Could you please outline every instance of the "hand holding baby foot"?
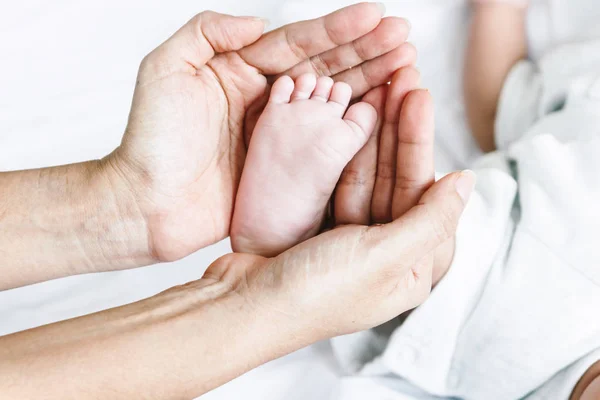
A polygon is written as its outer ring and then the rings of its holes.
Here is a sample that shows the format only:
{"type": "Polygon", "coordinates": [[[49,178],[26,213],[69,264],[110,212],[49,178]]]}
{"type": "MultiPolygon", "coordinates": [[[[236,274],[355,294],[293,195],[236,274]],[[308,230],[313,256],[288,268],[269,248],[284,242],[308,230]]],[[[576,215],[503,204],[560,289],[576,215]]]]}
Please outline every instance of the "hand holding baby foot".
{"type": "Polygon", "coordinates": [[[304,74],[295,81],[285,75],[274,83],[268,105],[259,120],[253,134],[237,197],[231,232],[232,245],[235,251],[271,256],[276,255],[315,235],[321,228],[329,200],[344,168],[367,141],[373,130],[377,117],[372,106],[364,102],[358,103],[347,109],[352,96],[352,88],[344,83],[335,83],[331,78],[323,77],[317,79],[313,74],[304,74]]]}
{"type": "Polygon", "coordinates": [[[394,70],[415,60],[414,47],[404,43],[408,34],[408,23],[400,18],[383,18],[383,8],[373,3],[361,3],[343,9],[318,19],[291,24],[264,34],[265,24],[260,18],[236,17],[209,12],[199,14],[144,59],[140,69],[128,126],[121,147],[105,161],[108,178],[119,191],[115,198],[127,197],[133,204],[122,209],[133,210],[142,222],[139,242],[143,252],[142,264],[158,261],[174,261],[227,237],[230,232],[232,213],[246,153],[245,133],[255,122],[253,110],[259,115],[263,109],[263,97],[272,81],[282,74],[297,77],[308,71],[331,77],[335,80],[349,82],[356,97],[386,81],[394,70]]]}
{"type": "MultiPolygon", "coordinates": [[[[394,74],[390,85],[385,85],[374,89],[364,96],[363,100],[375,108],[380,118],[374,133],[367,144],[346,167],[336,191],[335,202],[335,222],[339,225],[357,224],[368,225],[372,223],[385,224],[397,219],[414,207],[421,207],[424,194],[434,183],[435,177],[434,154],[434,115],[432,98],[427,91],[418,89],[420,84],[420,73],[413,67],[405,67],[394,74]]],[[[413,266],[422,278],[437,283],[446,272],[454,254],[454,242],[452,238],[448,242],[438,247],[431,257],[419,261],[413,266]]],[[[459,179],[457,174],[448,179],[459,179]]],[[[434,217],[431,222],[436,223],[434,217]]]]}

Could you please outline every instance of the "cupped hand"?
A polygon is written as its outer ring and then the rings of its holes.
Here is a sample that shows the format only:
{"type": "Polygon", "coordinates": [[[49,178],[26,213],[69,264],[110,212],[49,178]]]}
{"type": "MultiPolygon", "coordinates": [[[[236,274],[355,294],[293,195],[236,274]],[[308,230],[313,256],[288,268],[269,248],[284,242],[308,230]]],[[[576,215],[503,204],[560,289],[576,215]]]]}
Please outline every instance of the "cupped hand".
{"type": "Polygon", "coordinates": [[[384,85],[364,98],[382,112],[380,135],[375,135],[374,143],[390,140],[387,146],[367,145],[347,169],[345,179],[338,188],[335,215],[340,225],[336,228],[313,238],[273,258],[236,254],[229,255],[215,262],[207,272],[205,278],[225,282],[260,312],[266,312],[273,324],[269,329],[285,330],[290,337],[303,341],[298,346],[307,345],[313,341],[367,329],[385,322],[421,304],[429,295],[433,281],[433,259],[455,234],[458,222],[475,184],[473,173],[454,173],[435,183],[433,175],[433,116],[432,99],[426,91],[414,90],[418,85],[418,73],[412,67],[397,72],[389,88],[384,85]],[[380,167],[371,163],[380,163],[384,153],[391,157],[382,161],[390,168],[382,175],[380,167]],[[378,203],[377,198],[384,195],[389,200],[378,203]],[[397,154],[392,156],[390,146],[397,154]]]}
{"type": "Polygon", "coordinates": [[[299,348],[320,340],[375,327],[421,304],[429,295],[432,285],[431,272],[423,270],[423,260],[431,259],[436,249],[454,235],[461,214],[474,183],[472,175],[455,173],[436,183],[418,200],[418,204],[392,223],[385,225],[365,226],[349,225],[337,228],[313,238],[273,258],[241,254],[231,254],[218,260],[208,269],[204,280],[223,283],[244,299],[253,312],[270,322],[265,328],[265,338],[277,332],[295,343],[286,347],[299,348]]]}
{"type": "Polygon", "coordinates": [[[236,17],[207,12],[198,15],[144,59],[140,68],[128,125],[122,144],[107,160],[107,165],[133,192],[147,223],[151,251],[158,262],[176,260],[228,236],[233,205],[246,153],[244,135],[251,131],[255,118],[262,110],[262,101],[271,81],[278,75],[285,74],[295,77],[309,71],[350,83],[357,97],[384,83],[396,68],[414,63],[415,49],[405,42],[409,27],[403,19],[382,17],[381,7],[374,3],[363,3],[342,10],[320,19],[292,24],[264,35],[265,21],[256,18],[236,17]]]}
{"type": "MultiPolygon", "coordinates": [[[[388,223],[399,218],[413,207],[421,207],[419,200],[435,182],[434,143],[435,135],[433,101],[427,90],[420,89],[420,74],[412,65],[400,69],[394,74],[389,85],[383,85],[369,91],[362,99],[377,110],[379,118],[376,129],[367,143],[346,168],[339,182],[334,201],[334,217],[336,225],[355,224],[363,225],[388,223]]],[[[432,276],[434,285],[444,276],[454,256],[454,235],[432,253],[431,257],[421,260],[418,267],[421,273],[432,276]]]]}

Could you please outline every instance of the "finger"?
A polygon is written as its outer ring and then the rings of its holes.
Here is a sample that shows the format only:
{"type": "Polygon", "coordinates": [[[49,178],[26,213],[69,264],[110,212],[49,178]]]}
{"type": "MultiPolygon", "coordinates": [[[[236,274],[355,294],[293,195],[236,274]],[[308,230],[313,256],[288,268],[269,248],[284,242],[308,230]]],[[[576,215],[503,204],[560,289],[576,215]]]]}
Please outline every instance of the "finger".
{"type": "Polygon", "coordinates": [[[355,68],[350,69],[333,76],[334,81],[342,81],[347,83],[352,87],[354,97],[357,98],[363,95],[371,89],[385,83],[389,82],[394,72],[406,66],[414,65],[417,53],[415,47],[409,43],[405,43],[390,52],[360,65],[355,68]]]}
{"type": "Polygon", "coordinates": [[[264,31],[265,27],[265,21],[259,18],[249,17],[236,17],[207,11],[197,15],[181,28],[170,38],[146,57],[146,63],[160,67],[175,70],[180,70],[193,68],[198,69],[205,64],[217,53],[235,51],[245,47],[258,40],[264,31]]]}
{"type": "Polygon", "coordinates": [[[279,74],[300,63],[316,55],[353,41],[367,34],[378,26],[385,10],[381,4],[373,3],[361,3],[344,8],[326,16],[317,19],[290,24],[266,34],[258,41],[239,52],[240,56],[249,64],[254,66],[267,75],[274,75],[279,74]]]}
{"type": "Polygon", "coordinates": [[[320,76],[332,76],[346,70],[357,66],[366,61],[374,59],[395,49],[407,40],[410,31],[410,27],[407,21],[401,18],[395,17],[389,17],[381,20],[378,26],[371,32],[353,41],[323,53],[315,55],[288,70],[283,74],[295,77],[307,72],[314,73],[320,76]]]}
{"type": "Polygon", "coordinates": [[[416,205],[425,192],[435,182],[434,147],[434,120],[433,101],[428,91],[424,90],[416,90],[408,94],[405,99],[400,112],[400,120],[398,128],[397,165],[395,184],[392,203],[392,218],[396,219],[416,205]]]}
{"type": "Polygon", "coordinates": [[[392,265],[400,260],[403,265],[415,265],[449,239],[455,235],[459,220],[472,193],[475,183],[475,175],[470,170],[449,175],[433,185],[420,200],[418,204],[401,217],[390,224],[373,227],[367,232],[366,245],[378,249],[377,254],[382,258],[382,262],[392,265]]]}
{"type": "Polygon", "coordinates": [[[270,89],[267,89],[264,94],[258,100],[251,104],[246,113],[244,124],[244,140],[246,148],[248,148],[253,133],[256,125],[259,119],[268,103],[270,96],[270,89]]]}
{"type": "Polygon", "coordinates": [[[374,223],[388,223],[392,221],[392,202],[396,178],[398,139],[398,125],[403,102],[407,94],[418,87],[420,82],[420,74],[414,67],[405,67],[394,74],[388,93],[385,110],[384,120],[379,145],[377,168],[377,173],[372,202],[372,214],[374,223]]]}
{"type": "Polygon", "coordinates": [[[337,187],[334,201],[335,221],[337,225],[369,225],[371,221],[371,202],[377,167],[378,137],[383,121],[384,107],[387,94],[387,85],[383,85],[369,92],[362,100],[366,103],[371,104],[377,113],[377,122],[373,131],[366,144],[345,168],[341,176],[337,187]]]}

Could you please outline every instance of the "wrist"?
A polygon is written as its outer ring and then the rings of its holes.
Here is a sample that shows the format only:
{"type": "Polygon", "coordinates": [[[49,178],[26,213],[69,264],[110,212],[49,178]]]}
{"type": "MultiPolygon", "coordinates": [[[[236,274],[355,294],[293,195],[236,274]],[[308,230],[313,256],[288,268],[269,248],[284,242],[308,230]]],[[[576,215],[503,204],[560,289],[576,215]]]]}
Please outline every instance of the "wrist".
{"type": "Polygon", "coordinates": [[[227,296],[221,297],[234,297],[242,301],[245,317],[249,317],[256,328],[254,331],[257,342],[253,344],[253,348],[262,349],[263,363],[282,356],[317,342],[335,336],[325,334],[318,329],[321,325],[315,325],[316,309],[305,305],[307,293],[301,286],[294,284],[296,280],[290,275],[287,280],[280,274],[280,270],[275,264],[279,263],[276,259],[247,254],[235,253],[220,258],[208,268],[201,281],[205,285],[216,282],[229,289],[227,296]],[[263,338],[270,338],[266,342],[263,338]]]}
{"type": "Polygon", "coordinates": [[[0,265],[7,265],[0,283],[0,290],[71,275],[131,268],[149,264],[153,262],[149,249],[146,225],[131,194],[114,175],[106,162],[96,161],[35,170],[9,172],[0,174],[0,186],[3,191],[0,219],[0,265]]]}
{"type": "MultiPolygon", "coordinates": [[[[101,258],[98,264],[103,265],[103,270],[120,270],[138,267],[155,263],[156,260],[152,253],[150,236],[146,216],[140,206],[139,193],[125,175],[117,159],[111,155],[103,159],[88,163],[88,181],[87,196],[89,204],[88,221],[93,221],[97,218],[99,233],[96,248],[90,251],[101,258]]],[[[92,253],[90,260],[94,257],[92,253]]]]}

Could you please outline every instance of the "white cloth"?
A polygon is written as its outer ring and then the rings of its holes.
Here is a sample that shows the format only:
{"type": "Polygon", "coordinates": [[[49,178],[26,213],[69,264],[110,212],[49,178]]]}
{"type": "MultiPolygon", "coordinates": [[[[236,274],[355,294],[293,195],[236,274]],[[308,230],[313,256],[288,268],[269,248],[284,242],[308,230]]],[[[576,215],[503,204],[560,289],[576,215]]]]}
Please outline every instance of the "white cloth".
{"type": "Polygon", "coordinates": [[[561,44],[581,41],[600,36],[600,26],[598,22],[600,15],[600,3],[596,0],[532,0],[528,16],[528,27],[529,49],[531,57],[536,61],[550,50],[561,44]]]}
{"type": "MultiPolygon", "coordinates": [[[[476,166],[479,178],[476,192],[460,224],[455,260],[449,272],[423,306],[414,311],[394,333],[382,355],[371,354],[370,361],[355,378],[346,378],[337,396],[341,399],[360,398],[361,387],[367,388],[372,399],[430,398],[437,396],[470,399],[567,399],[576,383],[590,366],[600,359],[600,254],[597,250],[600,225],[600,67],[600,40],[561,46],[541,59],[537,68],[528,61],[517,65],[506,82],[499,108],[497,123],[497,143],[500,150],[480,160],[476,166]]],[[[351,337],[337,339],[334,349],[348,360],[353,360],[347,347],[351,337]]],[[[369,348],[364,340],[359,348],[369,348]]]]}

